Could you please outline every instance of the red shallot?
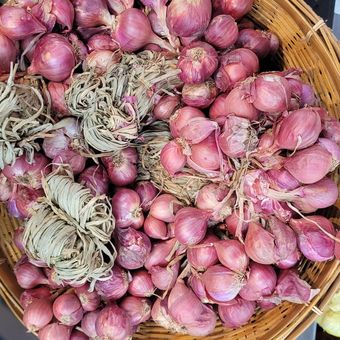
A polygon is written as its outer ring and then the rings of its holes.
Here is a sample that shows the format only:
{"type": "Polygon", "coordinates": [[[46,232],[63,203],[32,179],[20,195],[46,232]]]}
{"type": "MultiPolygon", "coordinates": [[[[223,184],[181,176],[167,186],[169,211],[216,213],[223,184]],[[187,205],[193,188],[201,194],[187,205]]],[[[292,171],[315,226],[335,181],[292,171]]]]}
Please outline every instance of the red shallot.
{"type": "Polygon", "coordinates": [[[5,35],[0,32],[0,75],[4,73],[9,73],[11,63],[15,63],[18,50],[14,42],[5,35]]]}
{"type": "Polygon", "coordinates": [[[96,310],[96,311],[85,313],[81,322],[81,328],[84,333],[90,338],[92,339],[96,339],[98,335],[97,334],[95,324],[96,326],[96,321],[99,315],[100,311],[101,310],[96,310]]]}
{"type": "Polygon", "coordinates": [[[50,290],[45,286],[27,290],[25,290],[20,296],[20,304],[25,311],[29,305],[34,301],[37,300],[48,299],[50,298],[52,294],[50,290]]]}
{"type": "Polygon", "coordinates": [[[282,270],[279,275],[277,284],[276,288],[276,292],[279,298],[285,301],[288,301],[293,303],[304,304],[310,302],[313,298],[315,296],[320,292],[320,289],[311,289],[311,286],[305,281],[299,278],[299,275],[293,270],[282,270]]]}
{"type": "Polygon", "coordinates": [[[66,294],[61,295],[54,301],[53,306],[53,313],[56,318],[63,324],[69,326],[74,326],[80,322],[83,316],[84,311],[80,302],[77,296],[69,293],[64,293],[66,294]]]}
{"type": "Polygon", "coordinates": [[[132,326],[129,315],[123,309],[113,304],[107,306],[101,310],[96,321],[96,331],[98,336],[102,338],[113,338],[116,340],[125,340],[129,338],[133,335],[132,326]]]}
{"type": "Polygon", "coordinates": [[[164,120],[164,121],[168,120],[180,105],[180,97],[177,95],[164,95],[156,105],[154,108],[153,112],[153,116],[158,120],[164,120]]]}
{"type": "Polygon", "coordinates": [[[180,264],[181,263],[177,262],[175,264],[166,266],[166,267],[157,266],[153,266],[149,271],[150,272],[152,281],[156,288],[160,289],[161,290],[168,290],[172,288],[175,284],[179,273],[180,264]]]}
{"type": "Polygon", "coordinates": [[[311,261],[320,262],[327,261],[333,259],[334,255],[335,241],[327,235],[334,236],[335,232],[333,225],[326,217],[314,215],[307,218],[297,219],[290,219],[290,225],[297,234],[297,239],[299,248],[305,257],[311,261]]]}
{"type": "Polygon", "coordinates": [[[148,181],[141,181],[136,184],[135,190],[138,194],[141,200],[141,206],[144,212],[149,211],[151,205],[153,201],[156,197],[158,193],[158,189],[154,186],[152,182],[148,181]]]}
{"type": "Polygon", "coordinates": [[[158,219],[167,223],[171,223],[175,221],[175,216],[177,212],[181,209],[183,205],[177,198],[170,194],[163,194],[155,198],[155,199],[151,205],[150,210],[150,215],[158,219]]]}
{"type": "Polygon", "coordinates": [[[152,296],[155,290],[155,286],[152,282],[151,275],[146,271],[142,269],[133,273],[131,282],[129,284],[128,291],[131,295],[139,297],[148,297],[152,296]]]}
{"type": "Polygon", "coordinates": [[[253,315],[255,313],[256,303],[252,301],[246,301],[240,297],[236,297],[235,299],[230,301],[226,304],[220,305],[218,307],[218,312],[221,319],[223,323],[224,327],[231,328],[238,328],[247,323],[253,315]]]}
{"type": "Polygon", "coordinates": [[[112,300],[116,300],[124,296],[128,289],[129,281],[129,277],[127,272],[123,269],[117,265],[113,265],[115,266],[111,269],[111,273],[110,277],[100,281],[96,281],[95,288],[99,295],[105,299],[112,300]]]}
{"type": "Polygon", "coordinates": [[[119,188],[112,198],[112,209],[114,216],[116,220],[116,226],[119,228],[123,228],[132,227],[136,229],[141,228],[144,222],[144,216],[141,207],[141,201],[139,196],[134,190],[125,188],[119,188]]]}
{"type": "Polygon", "coordinates": [[[44,32],[46,32],[46,28],[29,12],[23,8],[11,6],[0,6],[0,32],[10,39],[15,40],[22,40],[27,38],[32,35],[44,32]]]}
{"type": "Polygon", "coordinates": [[[207,43],[199,41],[198,42],[194,42],[187,46],[182,50],[178,61],[177,66],[181,71],[180,76],[181,80],[186,84],[196,84],[204,82],[210,78],[217,68],[218,64],[218,57],[217,53],[213,47],[207,43]]]}
{"type": "Polygon", "coordinates": [[[248,301],[255,301],[259,299],[264,296],[271,295],[276,287],[277,277],[275,271],[272,266],[260,264],[255,262],[250,262],[250,270],[247,281],[240,291],[239,295],[244,299],[248,301]]]}
{"type": "Polygon", "coordinates": [[[66,90],[68,90],[69,86],[63,83],[51,82],[49,82],[47,86],[48,91],[50,95],[51,99],[52,110],[56,113],[63,117],[71,115],[67,106],[65,98],[65,94],[66,90]]]}
{"type": "Polygon", "coordinates": [[[228,15],[218,15],[212,19],[207,29],[204,34],[205,39],[207,42],[220,49],[225,49],[233,45],[237,41],[238,35],[238,28],[237,24],[232,16],[228,15]]]}
{"type": "Polygon", "coordinates": [[[130,270],[135,269],[142,268],[151,251],[151,244],[150,240],[147,235],[142,232],[138,231],[133,228],[128,228],[124,229],[118,229],[117,232],[117,256],[116,260],[119,265],[124,268],[130,270]]]}
{"type": "Polygon", "coordinates": [[[211,79],[199,84],[185,84],[182,90],[182,100],[186,105],[198,108],[206,108],[212,104],[218,93],[216,86],[214,81],[211,79]]]}
{"type": "Polygon", "coordinates": [[[124,186],[132,183],[136,180],[137,174],[137,169],[136,165],[138,158],[138,156],[135,148],[129,147],[122,150],[118,155],[112,156],[106,156],[101,159],[108,173],[110,179],[113,184],[117,186],[124,186]]]}
{"type": "Polygon", "coordinates": [[[208,297],[217,303],[227,302],[235,298],[240,291],[244,283],[244,278],[240,275],[221,265],[215,265],[208,268],[202,276],[202,279],[208,295],[208,297]]]}
{"type": "Polygon", "coordinates": [[[107,73],[112,66],[120,62],[121,58],[121,54],[118,50],[114,51],[108,50],[101,49],[103,50],[95,50],[88,54],[85,60],[84,59],[83,67],[85,71],[90,69],[94,69],[97,74],[100,75],[107,73]]]}
{"type": "Polygon", "coordinates": [[[72,71],[75,66],[76,62],[74,50],[72,46],[65,37],[56,33],[49,33],[39,40],[35,48],[31,65],[27,70],[28,74],[39,74],[51,81],[58,82],[66,80],[70,76],[72,71]]]}
{"type": "Polygon", "coordinates": [[[218,259],[222,265],[233,271],[237,273],[245,273],[248,267],[249,259],[245,251],[245,248],[243,244],[237,240],[220,240],[214,244],[216,252],[218,259]]]}
{"type": "Polygon", "coordinates": [[[90,288],[89,284],[85,284],[85,285],[78,287],[75,288],[75,293],[79,299],[79,300],[84,311],[87,312],[94,311],[99,307],[100,303],[100,297],[96,291],[94,291],[90,292],[90,288]]]}
{"type": "Polygon", "coordinates": [[[192,246],[197,244],[202,241],[206,234],[208,226],[208,221],[211,216],[210,212],[191,207],[185,207],[178,211],[175,218],[174,222],[175,228],[175,236],[178,241],[183,245],[192,246]]]}
{"type": "Polygon", "coordinates": [[[144,223],[143,227],[144,231],[150,238],[157,239],[165,240],[168,239],[168,228],[165,222],[162,221],[157,219],[150,215],[148,215],[145,220],[144,223]]]}
{"type": "Polygon", "coordinates": [[[161,164],[164,168],[169,174],[169,175],[173,177],[174,176],[178,173],[182,171],[186,163],[186,157],[184,154],[182,147],[176,140],[172,140],[165,145],[161,151],[160,158],[160,160],[161,164]]]}
{"type": "Polygon", "coordinates": [[[199,0],[195,1],[183,0],[174,0],[169,4],[167,11],[167,24],[170,30],[170,32],[178,36],[183,37],[199,36],[202,35],[208,26],[211,18],[212,7],[211,0],[199,0]],[[190,13],[191,19],[187,21],[187,14],[190,13]]]}
{"type": "Polygon", "coordinates": [[[48,325],[41,329],[38,334],[39,340],[62,340],[69,339],[71,334],[72,328],[62,324],[56,322],[48,325]]]}
{"type": "Polygon", "coordinates": [[[87,42],[87,46],[90,52],[97,50],[109,50],[114,51],[118,49],[119,47],[110,34],[106,33],[97,33],[90,37],[87,42]]]}
{"type": "Polygon", "coordinates": [[[51,322],[53,316],[52,305],[51,301],[45,298],[39,298],[41,299],[36,299],[30,303],[24,311],[23,318],[23,322],[25,326],[29,332],[35,332],[41,329],[51,322]]]}
{"type": "Polygon", "coordinates": [[[208,234],[197,246],[189,247],[187,251],[187,258],[190,265],[194,268],[199,271],[204,271],[211,266],[218,262],[217,254],[215,248],[219,240],[214,234],[208,234]]]}
{"type": "Polygon", "coordinates": [[[152,305],[150,300],[143,298],[132,296],[126,296],[120,303],[120,307],[124,310],[125,310],[129,317],[132,326],[138,325],[150,319],[151,315],[151,309],[152,305]]]}
{"type": "Polygon", "coordinates": [[[106,171],[102,166],[98,165],[94,165],[94,166],[89,167],[82,172],[79,177],[78,182],[90,189],[93,195],[99,195],[108,194],[109,186],[109,179],[108,175],[106,171]]]}
{"type": "Polygon", "coordinates": [[[212,3],[213,3],[213,7],[216,12],[220,12],[222,13],[231,15],[234,19],[238,19],[242,17],[250,11],[252,7],[254,0],[240,0],[236,1],[230,0],[213,0],[212,3]]]}

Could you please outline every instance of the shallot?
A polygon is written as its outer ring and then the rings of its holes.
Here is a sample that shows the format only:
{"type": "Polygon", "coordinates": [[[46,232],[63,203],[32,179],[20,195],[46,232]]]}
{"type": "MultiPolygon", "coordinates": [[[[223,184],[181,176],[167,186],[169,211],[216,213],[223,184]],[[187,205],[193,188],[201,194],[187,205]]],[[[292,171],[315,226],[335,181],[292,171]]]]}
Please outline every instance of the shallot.
{"type": "Polygon", "coordinates": [[[156,197],[158,193],[158,190],[151,181],[141,181],[136,184],[135,190],[138,194],[141,200],[141,206],[144,212],[149,211],[151,205],[153,201],[156,197]]]}
{"type": "Polygon", "coordinates": [[[40,330],[38,334],[39,338],[39,340],[62,340],[69,339],[71,334],[72,328],[65,325],[55,322],[46,326],[40,330]]]}
{"type": "Polygon", "coordinates": [[[25,326],[30,332],[34,332],[39,330],[49,324],[53,317],[52,304],[49,300],[45,298],[36,299],[31,302],[24,311],[23,318],[23,322],[25,326]]]}
{"type": "Polygon", "coordinates": [[[74,326],[80,322],[83,316],[84,311],[82,307],[81,302],[75,294],[66,293],[61,295],[54,301],[53,306],[53,313],[56,318],[63,324],[69,326],[74,326]]]}
{"type": "Polygon", "coordinates": [[[182,204],[177,198],[170,194],[163,194],[155,198],[155,199],[151,205],[150,210],[150,215],[162,221],[169,223],[171,223],[175,221],[175,216],[178,211],[182,208],[182,204]]]}
{"type": "Polygon", "coordinates": [[[152,282],[151,275],[146,271],[142,269],[133,273],[132,276],[131,282],[129,284],[128,291],[131,295],[139,297],[148,297],[152,296],[155,290],[155,286],[152,282]]]}
{"type": "Polygon", "coordinates": [[[75,287],[75,293],[77,296],[79,300],[84,311],[87,312],[94,311],[99,307],[100,303],[100,297],[96,291],[94,291],[90,292],[90,286],[87,284],[84,285],[79,287],[75,287]]]}
{"type": "Polygon", "coordinates": [[[151,316],[151,308],[152,306],[151,301],[145,298],[136,297],[132,296],[126,296],[120,303],[120,307],[124,310],[125,310],[129,317],[132,326],[138,325],[148,320],[151,316]]]}

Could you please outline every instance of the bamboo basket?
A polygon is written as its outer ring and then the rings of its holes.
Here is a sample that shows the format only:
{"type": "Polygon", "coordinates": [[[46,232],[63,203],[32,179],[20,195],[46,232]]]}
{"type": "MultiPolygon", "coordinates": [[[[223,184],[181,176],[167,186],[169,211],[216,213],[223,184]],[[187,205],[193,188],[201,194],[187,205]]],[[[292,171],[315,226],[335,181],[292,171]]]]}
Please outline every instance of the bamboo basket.
{"type": "MultiPolygon", "coordinates": [[[[340,46],[333,34],[321,18],[317,16],[303,0],[256,0],[253,9],[249,16],[262,27],[267,28],[277,34],[281,41],[281,51],[278,57],[278,61],[284,68],[291,67],[301,67],[305,72],[304,76],[306,81],[313,85],[322,105],[335,117],[340,118],[340,46]]],[[[317,315],[314,311],[318,309],[322,311],[334,293],[340,286],[340,270],[339,261],[333,261],[325,263],[311,263],[305,260],[300,263],[299,269],[303,277],[315,288],[320,288],[320,292],[309,305],[300,305],[285,303],[268,312],[259,313],[246,325],[236,330],[224,329],[219,322],[214,333],[206,338],[211,340],[224,339],[294,339],[300,334],[316,319],[317,315]]],[[[19,298],[21,290],[17,284],[12,271],[13,266],[20,256],[20,252],[15,247],[12,242],[13,233],[19,222],[8,216],[5,206],[0,206],[0,258],[4,260],[0,261],[0,294],[17,318],[21,320],[23,311],[19,303],[19,298]]],[[[135,339],[166,339],[187,340],[195,338],[189,336],[175,335],[151,322],[147,322],[140,327],[139,332],[135,335],[135,339]]],[[[336,205],[320,212],[325,216],[331,219],[334,224],[340,226],[340,199],[336,205]]],[[[332,176],[339,185],[340,181],[340,175],[339,171],[332,176]]]]}

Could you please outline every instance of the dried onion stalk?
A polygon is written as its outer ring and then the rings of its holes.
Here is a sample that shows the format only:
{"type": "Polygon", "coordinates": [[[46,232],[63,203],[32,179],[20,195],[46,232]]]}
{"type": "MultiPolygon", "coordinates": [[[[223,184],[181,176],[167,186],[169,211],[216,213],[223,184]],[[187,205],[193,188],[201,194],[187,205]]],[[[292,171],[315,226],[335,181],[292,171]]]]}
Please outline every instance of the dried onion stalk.
{"type": "Polygon", "coordinates": [[[27,253],[32,259],[42,261],[54,269],[59,280],[63,280],[73,284],[82,285],[87,281],[91,282],[92,288],[97,280],[104,280],[108,277],[116,256],[116,250],[110,241],[115,223],[107,196],[100,196],[94,197],[88,189],[77,183],[76,184],[70,176],[53,173],[43,179],[43,187],[46,197],[42,198],[31,218],[27,221],[23,241],[27,253]]]}
{"type": "Polygon", "coordinates": [[[195,171],[189,168],[184,168],[181,174],[175,177],[170,177],[166,170],[163,167],[160,162],[160,153],[164,146],[171,140],[171,136],[166,124],[158,122],[150,126],[147,131],[141,134],[141,139],[143,142],[137,147],[140,161],[138,172],[138,180],[151,180],[156,187],[160,190],[174,195],[179,199],[188,204],[194,203],[197,192],[204,186],[210,182],[208,178],[201,174],[196,173],[195,171]]]}
{"type": "Polygon", "coordinates": [[[82,126],[86,142],[97,151],[104,153],[116,152],[126,147],[137,138],[141,127],[146,124],[142,121],[152,110],[157,96],[172,91],[180,82],[178,76],[179,71],[176,67],[176,60],[167,60],[161,54],[145,51],[136,55],[132,54],[124,54],[120,63],[113,65],[103,76],[96,76],[93,70],[81,74],[74,78],[70,88],[66,93],[66,98],[71,114],[83,119],[82,126]]]}
{"type": "Polygon", "coordinates": [[[39,138],[43,138],[46,133],[51,130],[53,126],[50,116],[50,104],[45,102],[41,92],[46,92],[45,85],[41,78],[30,76],[15,81],[17,68],[17,65],[11,67],[9,76],[7,82],[0,82],[0,168],[3,169],[6,164],[13,164],[17,157],[26,154],[28,161],[32,162],[35,151],[39,151],[41,146],[35,141],[39,138]]]}

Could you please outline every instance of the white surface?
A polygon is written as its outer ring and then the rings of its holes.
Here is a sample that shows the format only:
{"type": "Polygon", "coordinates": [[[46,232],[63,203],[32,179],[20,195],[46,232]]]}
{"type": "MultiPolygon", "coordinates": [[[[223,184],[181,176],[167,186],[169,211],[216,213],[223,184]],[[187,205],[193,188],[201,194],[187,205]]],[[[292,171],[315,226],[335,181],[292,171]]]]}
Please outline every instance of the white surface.
{"type": "Polygon", "coordinates": [[[340,0],[336,0],[335,7],[335,8],[334,12],[338,14],[340,14],[340,0]]]}

